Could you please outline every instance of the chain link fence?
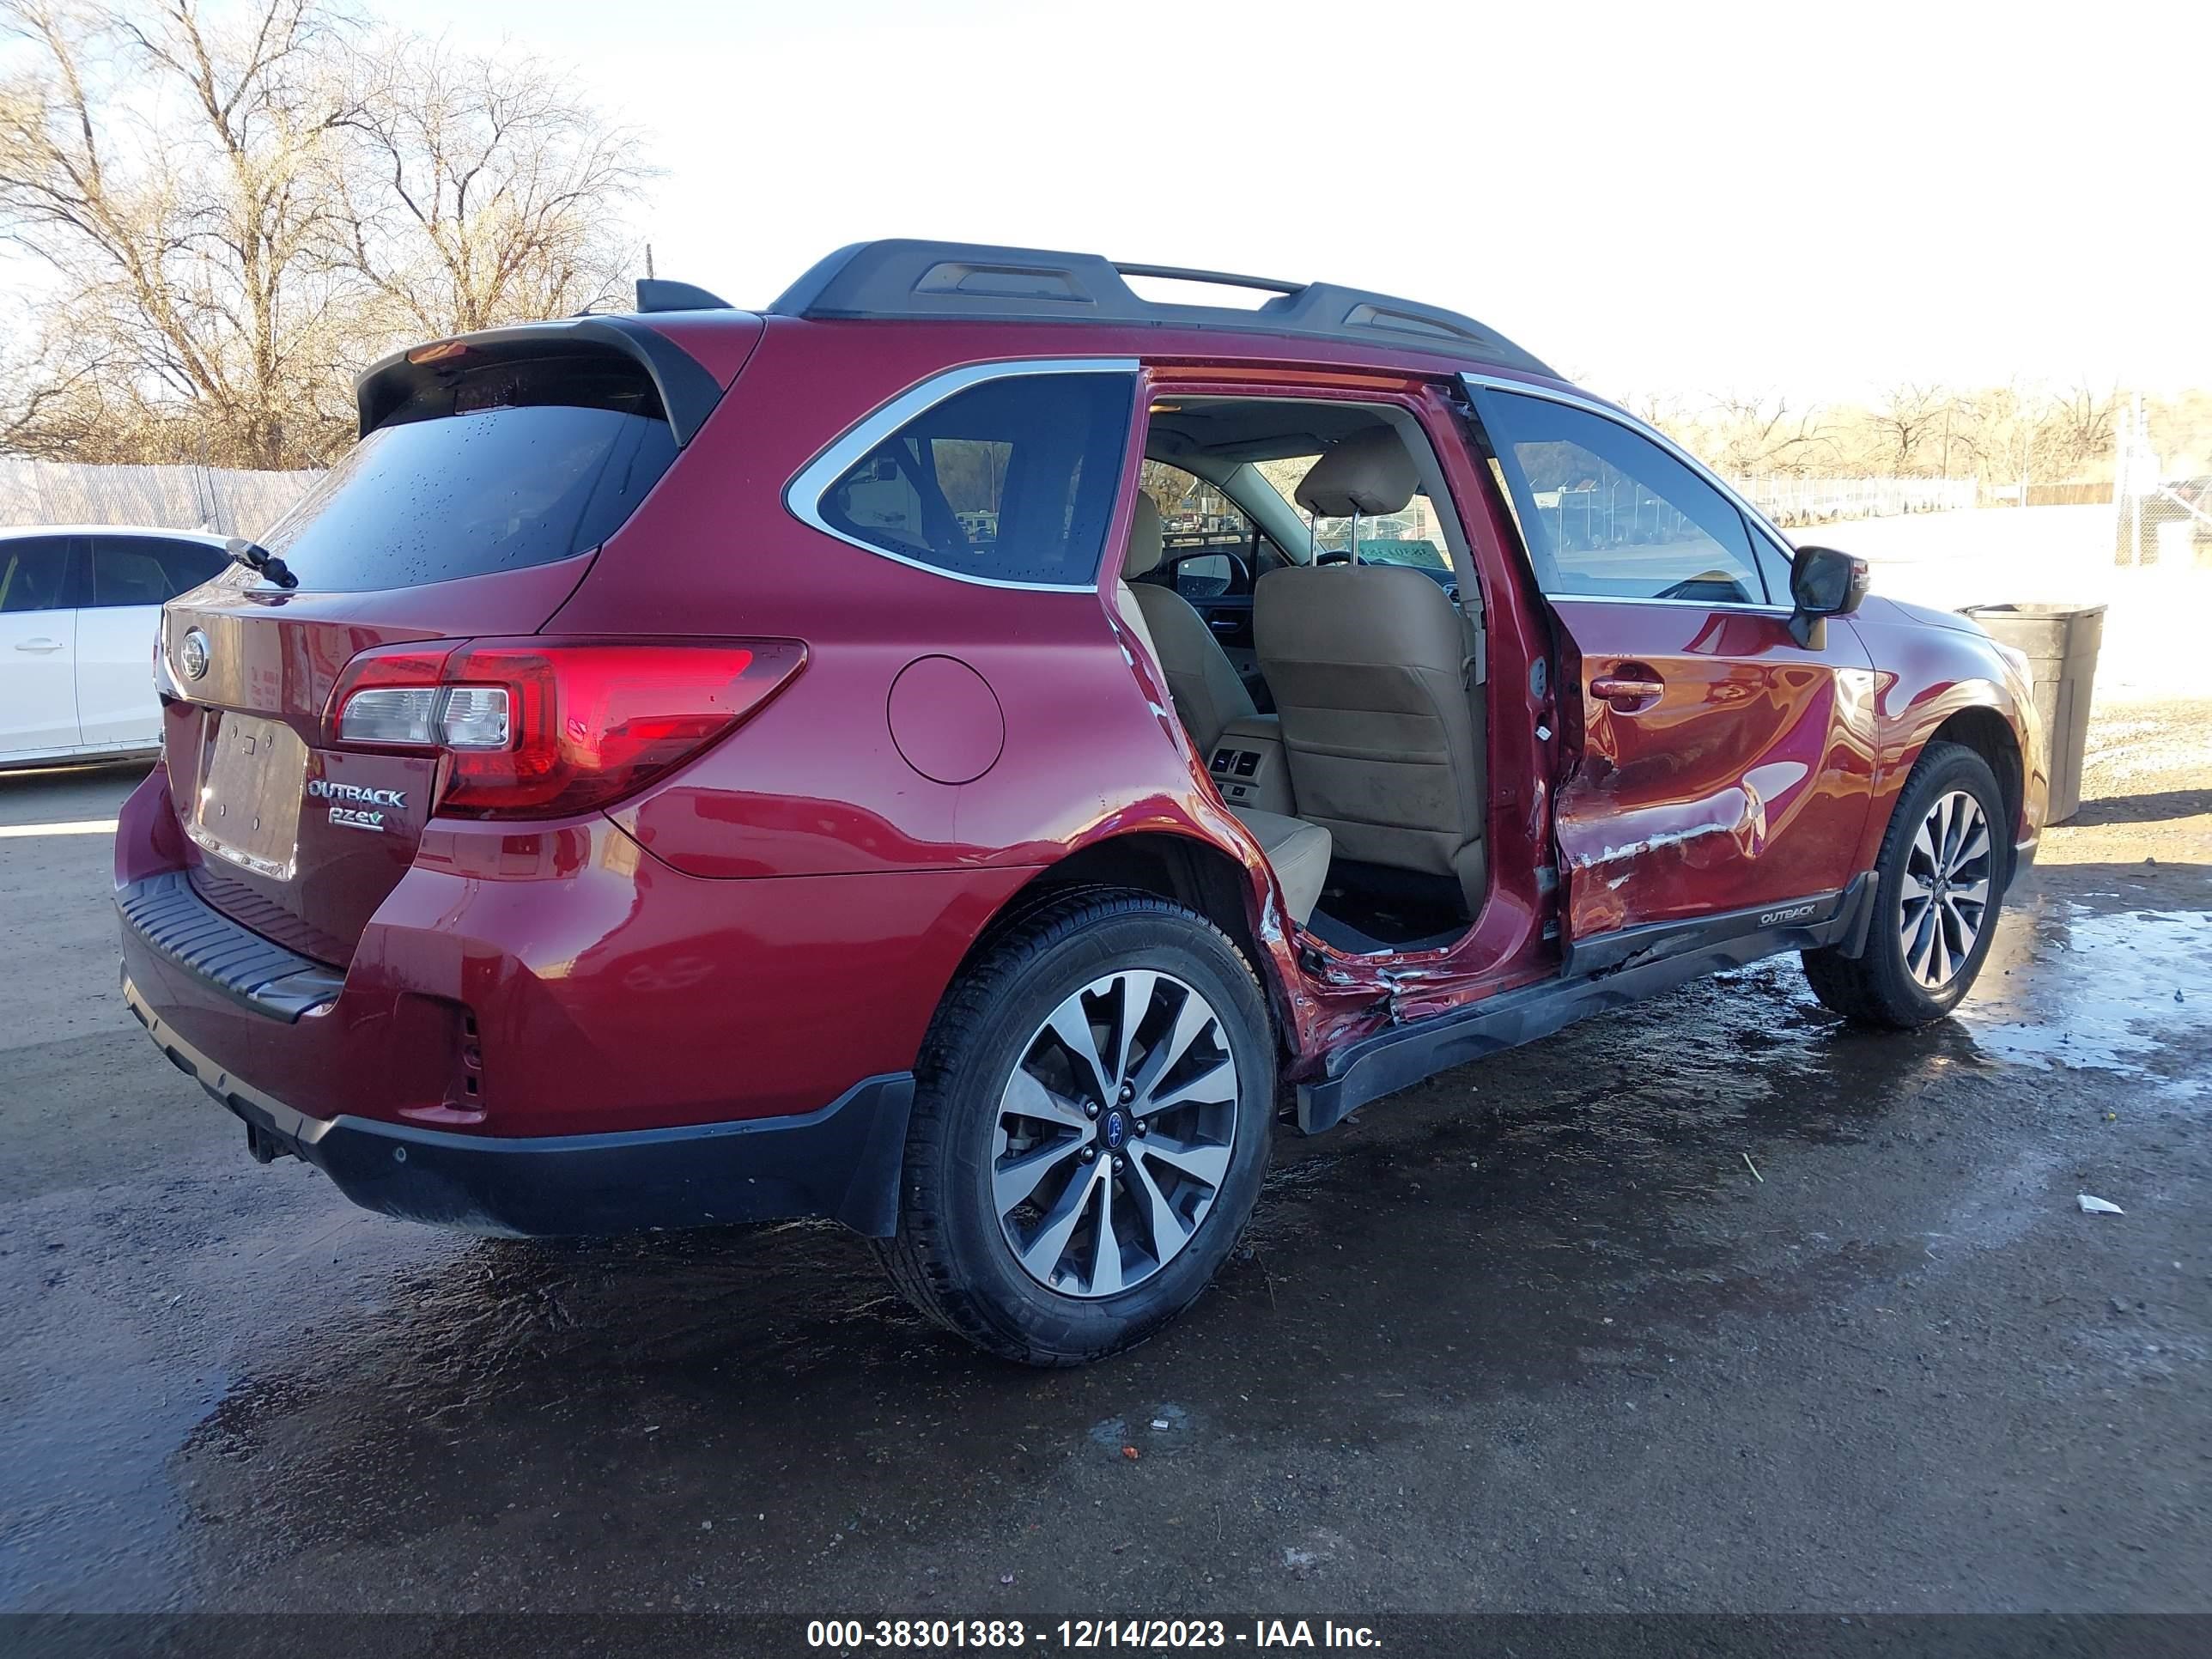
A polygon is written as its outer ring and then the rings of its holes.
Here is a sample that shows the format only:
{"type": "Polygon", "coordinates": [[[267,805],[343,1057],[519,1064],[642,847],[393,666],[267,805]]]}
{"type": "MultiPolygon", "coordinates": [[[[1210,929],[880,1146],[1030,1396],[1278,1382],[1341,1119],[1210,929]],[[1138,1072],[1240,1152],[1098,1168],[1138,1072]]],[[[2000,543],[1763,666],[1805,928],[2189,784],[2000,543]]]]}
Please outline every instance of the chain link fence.
{"type": "Polygon", "coordinates": [[[267,530],[321,474],[314,471],[259,471],[179,465],[98,465],[0,459],[0,525],[95,524],[204,531],[222,535],[258,536],[267,530]]]}
{"type": "Polygon", "coordinates": [[[1826,478],[1775,476],[1731,479],[1732,487],[1776,525],[1796,526],[1847,519],[1891,516],[1911,513],[1968,509],[1978,506],[1977,484],[1973,479],[1881,477],[1826,478]]]}
{"type": "Polygon", "coordinates": [[[2124,566],[2160,565],[2169,569],[2212,565],[2212,476],[2185,476],[2161,464],[2145,415],[2143,398],[2139,393],[2118,412],[2113,500],[2117,507],[2115,563],[2124,566]]]}

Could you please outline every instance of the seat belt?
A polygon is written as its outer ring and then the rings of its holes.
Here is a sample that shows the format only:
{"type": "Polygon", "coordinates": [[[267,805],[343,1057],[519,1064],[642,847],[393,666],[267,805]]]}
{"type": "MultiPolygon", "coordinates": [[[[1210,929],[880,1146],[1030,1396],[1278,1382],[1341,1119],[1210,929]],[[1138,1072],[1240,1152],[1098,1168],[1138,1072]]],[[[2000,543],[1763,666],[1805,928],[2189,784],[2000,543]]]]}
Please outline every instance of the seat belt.
{"type": "Polygon", "coordinates": [[[1478,614],[1469,607],[1466,600],[1467,586],[1458,579],[1457,567],[1455,563],[1454,606],[1461,619],[1467,648],[1462,665],[1463,684],[1470,689],[1487,684],[1486,632],[1478,614]]]}

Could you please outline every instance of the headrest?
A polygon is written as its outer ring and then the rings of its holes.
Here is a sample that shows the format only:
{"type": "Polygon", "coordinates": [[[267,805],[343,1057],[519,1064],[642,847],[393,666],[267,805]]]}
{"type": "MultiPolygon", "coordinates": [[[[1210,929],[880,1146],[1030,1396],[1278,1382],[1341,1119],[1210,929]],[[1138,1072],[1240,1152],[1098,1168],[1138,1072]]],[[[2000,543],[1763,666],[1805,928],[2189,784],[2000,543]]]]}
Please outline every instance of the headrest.
{"type": "Polygon", "coordinates": [[[1122,574],[1125,579],[1140,576],[1156,568],[1163,555],[1163,536],[1161,519],[1158,506],[1149,494],[1140,490],[1136,497],[1130,533],[1122,566],[1122,574]]]}
{"type": "Polygon", "coordinates": [[[1296,490],[1297,505],[1320,517],[1368,516],[1401,512],[1410,502],[1419,485],[1418,468],[1401,438],[1389,427],[1379,427],[1353,435],[1328,450],[1309,471],[1296,490]]]}

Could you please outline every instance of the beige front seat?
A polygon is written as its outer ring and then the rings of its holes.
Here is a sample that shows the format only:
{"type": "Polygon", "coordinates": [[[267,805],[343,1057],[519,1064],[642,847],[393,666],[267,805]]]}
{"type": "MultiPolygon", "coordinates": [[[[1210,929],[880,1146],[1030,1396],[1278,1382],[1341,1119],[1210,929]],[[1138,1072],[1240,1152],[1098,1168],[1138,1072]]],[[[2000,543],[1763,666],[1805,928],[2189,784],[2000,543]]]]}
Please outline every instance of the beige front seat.
{"type": "Polygon", "coordinates": [[[1164,545],[1158,507],[1148,495],[1139,493],[1122,572],[1123,580],[1141,612],[1178,715],[1202,757],[1210,756],[1229,721],[1255,715],[1256,708],[1233,665],[1195,609],[1171,587],[1130,580],[1152,571],[1160,562],[1164,545]]]}
{"type": "MultiPolygon", "coordinates": [[[[1451,878],[1458,883],[1470,918],[1483,897],[1486,731],[1482,689],[1474,683],[1473,635],[1467,621],[1432,578],[1406,566],[1356,565],[1279,568],[1261,579],[1255,591],[1255,630],[1258,657],[1277,705],[1299,816],[1331,830],[1336,852],[1346,859],[1451,878]]],[[[1322,517],[1402,512],[1419,485],[1415,464],[1395,431],[1382,428],[1341,442],[1314,465],[1297,490],[1298,505],[1322,517]]]]}

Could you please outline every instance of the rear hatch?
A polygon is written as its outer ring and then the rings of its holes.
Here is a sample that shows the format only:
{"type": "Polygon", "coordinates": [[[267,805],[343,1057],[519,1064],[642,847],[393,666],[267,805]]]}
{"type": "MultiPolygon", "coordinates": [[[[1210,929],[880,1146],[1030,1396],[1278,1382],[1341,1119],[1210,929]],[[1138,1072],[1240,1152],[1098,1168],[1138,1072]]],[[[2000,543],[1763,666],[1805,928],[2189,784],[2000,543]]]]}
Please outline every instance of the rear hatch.
{"type": "Polygon", "coordinates": [[[438,694],[387,692],[380,724],[356,716],[355,735],[391,741],[339,741],[335,700],[362,678],[435,683],[457,641],[533,635],[574,590],[600,544],[632,515],[702,417],[703,371],[657,336],[641,348],[602,322],[588,339],[553,326],[441,343],[390,359],[362,379],[362,439],[261,541],[297,581],[290,589],[242,564],[166,608],[157,672],[165,700],[164,750],[177,813],[198,856],[190,877],[203,899],[255,932],[326,963],[346,964],[367,922],[410,866],[453,759],[432,743],[408,743],[404,722],[438,694]]]}

